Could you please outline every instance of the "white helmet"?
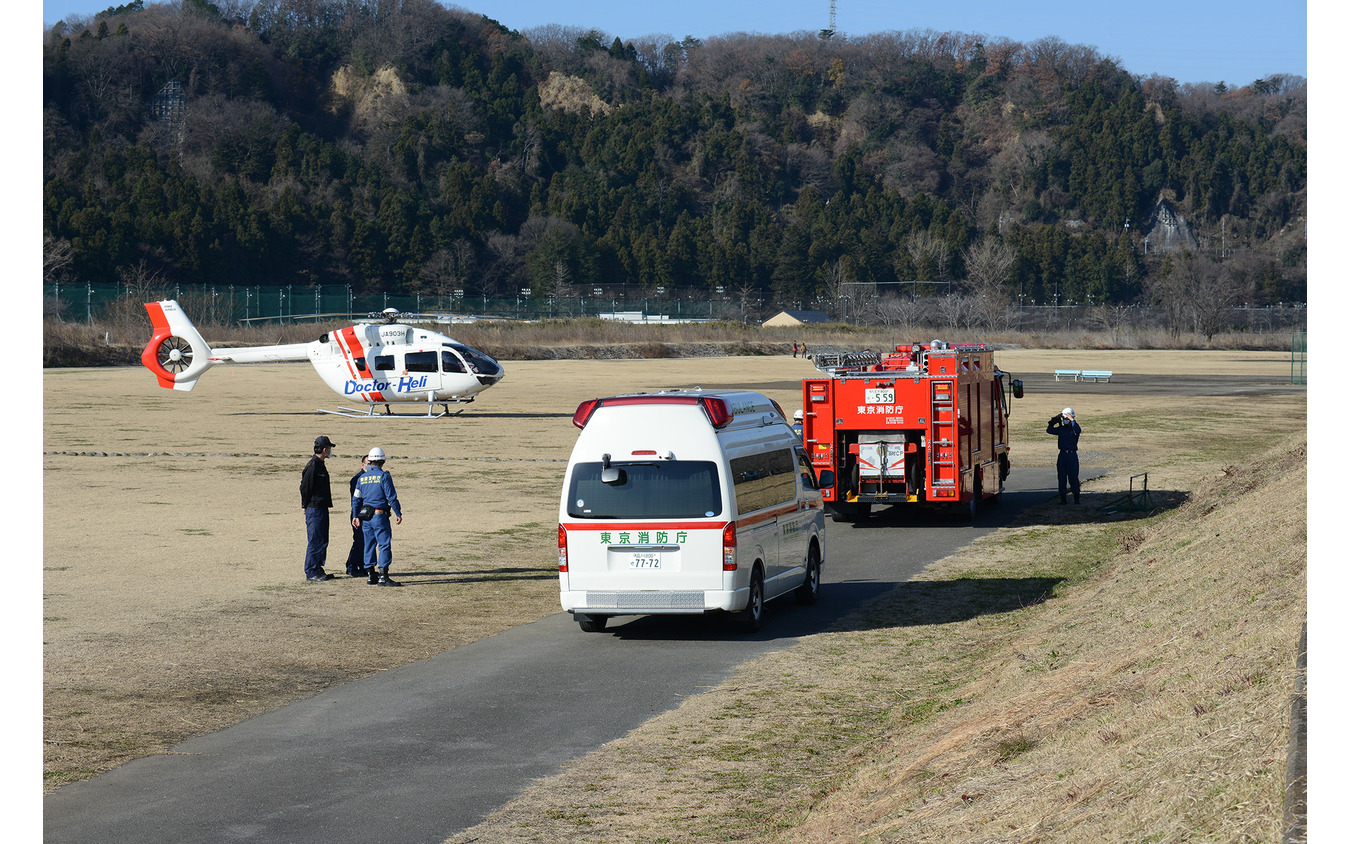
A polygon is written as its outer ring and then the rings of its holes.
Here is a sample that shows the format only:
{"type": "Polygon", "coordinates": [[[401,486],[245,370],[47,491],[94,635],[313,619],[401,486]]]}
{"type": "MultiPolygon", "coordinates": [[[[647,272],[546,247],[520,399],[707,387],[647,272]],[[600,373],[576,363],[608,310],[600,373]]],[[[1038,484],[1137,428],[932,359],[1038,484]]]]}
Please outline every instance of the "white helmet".
{"type": "Polygon", "coordinates": [[[367,460],[374,462],[382,462],[386,459],[384,450],[378,446],[372,448],[367,455],[367,460]]]}
{"type": "Polygon", "coordinates": [[[1075,415],[1073,407],[1065,407],[1063,410],[1061,415],[1065,416],[1074,417],[1075,415]]]}
{"type": "Polygon", "coordinates": [[[794,412],[794,419],[799,420],[803,418],[803,411],[799,409],[794,412]]]}

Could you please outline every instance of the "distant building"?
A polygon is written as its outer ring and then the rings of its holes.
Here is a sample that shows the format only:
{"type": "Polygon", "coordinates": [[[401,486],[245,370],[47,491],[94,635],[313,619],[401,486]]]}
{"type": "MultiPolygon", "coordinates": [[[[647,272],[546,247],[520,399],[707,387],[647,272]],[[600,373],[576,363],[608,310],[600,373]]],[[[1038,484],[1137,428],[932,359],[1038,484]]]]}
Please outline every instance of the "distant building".
{"type": "Polygon", "coordinates": [[[832,320],[826,312],[815,310],[786,310],[780,312],[762,323],[763,327],[792,327],[815,323],[827,323],[832,320]]]}

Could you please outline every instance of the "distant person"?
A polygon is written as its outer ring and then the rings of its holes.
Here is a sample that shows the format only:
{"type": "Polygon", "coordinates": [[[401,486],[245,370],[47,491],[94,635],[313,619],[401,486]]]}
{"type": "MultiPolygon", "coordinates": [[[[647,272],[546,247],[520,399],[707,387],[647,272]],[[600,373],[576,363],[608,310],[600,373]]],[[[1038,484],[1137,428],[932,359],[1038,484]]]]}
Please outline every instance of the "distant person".
{"type": "Polygon", "coordinates": [[[1075,504],[1080,503],[1080,490],[1078,448],[1078,441],[1081,434],[1081,427],[1076,421],[1075,413],[1072,407],[1065,407],[1061,413],[1051,418],[1047,426],[1047,433],[1058,437],[1059,454],[1057,462],[1058,487],[1061,504],[1067,504],[1067,494],[1071,490],[1075,504]]]}
{"type": "Polygon", "coordinates": [[[327,436],[319,436],[314,443],[314,454],[303,470],[300,485],[302,508],[306,520],[307,549],[304,561],[304,571],[307,581],[319,582],[333,579],[333,575],[326,573],[324,567],[329,539],[329,510],[332,506],[330,480],[325,461],[331,455],[334,444],[327,436]]]}
{"type": "Polygon", "coordinates": [[[352,498],[352,506],[350,515],[353,522],[352,532],[353,536],[352,543],[346,563],[347,574],[352,577],[358,577],[367,575],[364,569],[364,537],[363,530],[356,518],[357,500],[355,493],[358,480],[368,467],[368,459],[365,455],[361,457],[361,468],[349,481],[349,494],[352,498]]]}
{"type": "Polygon", "coordinates": [[[401,524],[401,509],[391,475],[383,469],[386,458],[383,449],[375,446],[367,455],[368,468],[357,479],[354,497],[360,497],[360,505],[372,508],[373,512],[369,519],[363,521],[356,517],[352,519],[353,527],[360,526],[363,530],[364,556],[365,569],[370,584],[394,587],[403,585],[389,578],[388,570],[392,557],[392,535],[389,516],[394,515],[394,524],[401,524]]]}
{"type": "Polygon", "coordinates": [[[799,409],[794,412],[793,422],[791,426],[792,429],[799,439],[802,439],[804,430],[803,425],[803,411],[799,409]]]}
{"type": "Polygon", "coordinates": [[[795,340],[792,344],[792,352],[794,359],[798,357],[799,345],[795,340]]]}

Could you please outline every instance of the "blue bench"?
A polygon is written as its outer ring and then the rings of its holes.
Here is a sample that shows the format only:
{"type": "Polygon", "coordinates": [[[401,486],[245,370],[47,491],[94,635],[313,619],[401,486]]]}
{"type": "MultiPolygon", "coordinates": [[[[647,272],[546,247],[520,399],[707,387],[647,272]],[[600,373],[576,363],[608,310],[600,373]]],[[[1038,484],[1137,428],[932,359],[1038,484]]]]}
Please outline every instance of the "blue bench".
{"type": "Polygon", "coordinates": [[[1072,380],[1078,380],[1081,373],[1079,370],[1055,370],[1054,376],[1056,381],[1058,381],[1062,378],[1068,378],[1072,380]]]}
{"type": "Polygon", "coordinates": [[[1094,382],[1104,381],[1109,382],[1113,374],[1113,371],[1095,371],[1083,370],[1080,374],[1080,380],[1085,381],[1090,380],[1094,382]]]}

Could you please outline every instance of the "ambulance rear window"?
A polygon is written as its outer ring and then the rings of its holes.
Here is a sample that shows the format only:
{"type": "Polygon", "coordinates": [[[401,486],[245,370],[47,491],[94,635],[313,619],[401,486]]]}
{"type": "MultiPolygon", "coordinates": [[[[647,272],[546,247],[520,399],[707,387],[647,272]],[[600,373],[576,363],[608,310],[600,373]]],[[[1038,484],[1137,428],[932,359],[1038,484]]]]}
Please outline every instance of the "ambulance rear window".
{"type": "Polygon", "coordinates": [[[722,512],[722,504],[716,463],[709,461],[652,461],[654,462],[613,463],[621,472],[620,483],[607,484],[601,481],[602,465],[599,461],[575,464],[567,499],[568,512],[571,517],[597,519],[657,519],[714,517],[722,512]]]}

